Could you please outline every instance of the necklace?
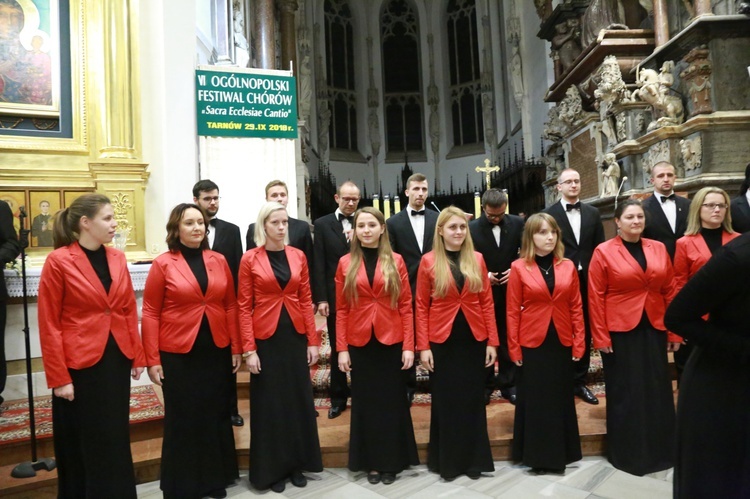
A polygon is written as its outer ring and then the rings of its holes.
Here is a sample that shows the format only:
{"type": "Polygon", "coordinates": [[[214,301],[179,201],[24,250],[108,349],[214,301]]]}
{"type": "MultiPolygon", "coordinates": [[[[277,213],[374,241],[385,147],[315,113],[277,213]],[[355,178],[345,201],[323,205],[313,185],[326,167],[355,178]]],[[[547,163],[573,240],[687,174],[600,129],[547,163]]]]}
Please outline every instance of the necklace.
{"type": "Polygon", "coordinates": [[[547,269],[545,269],[539,265],[540,270],[542,270],[543,271],[545,275],[549,275],[549,273],[552,268],[554,264],[553,262],[547,269]]]}

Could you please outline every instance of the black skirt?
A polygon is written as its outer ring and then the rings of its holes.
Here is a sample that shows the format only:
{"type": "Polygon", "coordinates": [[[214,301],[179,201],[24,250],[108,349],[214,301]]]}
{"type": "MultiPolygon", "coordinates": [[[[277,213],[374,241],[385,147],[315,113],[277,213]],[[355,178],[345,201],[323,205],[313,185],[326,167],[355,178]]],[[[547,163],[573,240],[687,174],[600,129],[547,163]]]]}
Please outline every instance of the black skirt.
{"type": "Polygon", "coordinates": [[[260,373],[251,375],[250,396],[250,427],[251,431],[250,450],[249,480],[255,488],[262,490],[287,477],[294,471],[305,471],[320,472],[323,468],[309,368],[307,364],[307,337],[296,332],[286,309],[283,305],[278,328],[270,338],[263,340],[256,340],[261,369],[260,373]]]}
{"type": "Polygon", "coordinates": [[[52,396],[53,437],[58,477],[58,498],[136,498],[135,478],[130,445],[129,420],[130,374],[132,363],[120,350],[113,336],[110,334],[103,356],[94,366],[78,370],[69,369],[74,389],[74,401],[52,396]]]}
{"type": "Polygon", "coordinates": [[[493,472],[494,467],[487,428],[486,410],[484,398],[486,341],[476,341],[463,314],[460,310],[454,320],[450,336],[443,344],[431,343],[435,369],[431,376],[432,401],[430,431],[430,441],[428,447],[428,470],[439,473],[444,478],[451,479],[468,472],[493,472]]]}
{"type": "Polygon", "coordinates": [[[401,370],[403,344],[385,345],[379,342],[373,333],[370,341],[363,347],[349,347],[352,366],[351,377],[352,401],[349,452],[349,469],[353,471],[375,471],[398,473],[412,465],[418,465],[419,461],[412,422],[406,390],[406,379],[401,370]]]}
{"type": "Polygon", "coordinates": [[[165,410],[160,486],[165,498],[197,498],[205,496],[212,491],[224,488],[239,477],[236,451],[229,404],[231,386],[229,373],[232,369],[231,347],[219,348],[215,345],[206,320],[204,320],[191,351],[185,354],[160,352],[164,374],[163,387],[165,410]]]}
{"type": "Polygon", "coordinates": [[[667,469],[673,466],[675,442],[675,411],[668,367],[666,334],[642,323],[634,330],[622,333],[611,332],[613,354],[602,354],[606,388],[607,436],[606,440],[607,456],[613,466],[623,471],[639,476],[667,469]]]}
{"type": "Polygon", "coordinates": [[[579,434],[573,389],[573,371],[572,348],[561,345],[555,326],[551,323],[544,341],[539,347],[533,348],[522,347],[523,365],[518,371],[517,400],[515,411],[514,433],[512,450],[513,460],[534,468],[562,470],[567,464],[582,459],[579,434]]]}

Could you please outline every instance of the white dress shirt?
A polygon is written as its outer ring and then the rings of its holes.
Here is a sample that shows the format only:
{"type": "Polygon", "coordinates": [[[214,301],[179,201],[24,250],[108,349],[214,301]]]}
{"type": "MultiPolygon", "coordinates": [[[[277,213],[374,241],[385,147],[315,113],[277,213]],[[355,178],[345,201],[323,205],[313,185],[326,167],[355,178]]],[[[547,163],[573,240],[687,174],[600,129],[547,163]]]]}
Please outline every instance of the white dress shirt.
{"type": "MultiPolygon", "coordinates": [[[[581,220],[581,210],[577,209],[567,210],[567,206],[575,203],[567,203],[564,199],[560,201],[564,211],[567,216],[575,237],[576,242],[580,244],[581,220]]],[[[579,203],[579,200],[575,201],[579,203]]]]}
{"type": "Polygon", "coordinates": [[[423,206],[422,210],[416,210],[409,205],[407,208],[407,214],[416,238],[420,251],[423,252],[424,233],[425,227],[425,215],[412,215],[412,211],[424,211],[425,209],[423,206]]]}
{"type": "Polygon", "coordinates": [[[676,204],[675,200],[667,200],[663,203],[661,199],[663,195],[659,194],[656,194],[658,203],[662,208],[669,223],[672,231],[674,233],[676,229],[676,204]]]}

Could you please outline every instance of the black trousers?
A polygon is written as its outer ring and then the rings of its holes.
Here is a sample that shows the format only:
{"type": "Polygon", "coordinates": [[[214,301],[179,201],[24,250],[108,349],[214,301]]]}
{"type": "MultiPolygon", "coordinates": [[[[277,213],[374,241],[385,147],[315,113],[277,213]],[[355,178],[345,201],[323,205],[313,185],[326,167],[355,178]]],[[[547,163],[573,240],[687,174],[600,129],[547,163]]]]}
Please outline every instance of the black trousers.
{"type": "Polygon", "coordinates": [[[5,354],[5,331],[7,311],[7,306],[4,300],[0,299],[0,405],[4,401],[2,394],[6,386],[7,374],[7,368],[5,354]]]}

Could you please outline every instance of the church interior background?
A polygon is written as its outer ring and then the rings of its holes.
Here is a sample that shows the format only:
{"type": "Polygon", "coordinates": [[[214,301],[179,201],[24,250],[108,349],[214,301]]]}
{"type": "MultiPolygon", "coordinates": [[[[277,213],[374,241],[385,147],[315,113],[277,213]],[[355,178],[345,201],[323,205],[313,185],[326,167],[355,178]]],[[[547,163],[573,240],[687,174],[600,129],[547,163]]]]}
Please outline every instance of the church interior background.
{"type": "MultiPolygon", "coordinates": [[[[750,20],[747,2],[730,0],[163,0],[0,0],[0,59],[17,63],[15,67],[0,61],[0,80],[18,83],[0,86],[0,197],[10,203],[17,217],[21,204],[28,207],[32,219],[45,199],[53,213],[84,192],[99,191],[111,197],[130,262],[148,261],[166,250],[164,226],[173,205],[191,200],[193,183],[209,177],[221,187],[221,217],[244,228],[255,219],[266,182],[279,177],[289,185],[290,215],[310,221],[332,211],[335,186],[348,178],[362,189],[363,205],[377,202],[391,213],[403,204],[404,179],[414,171],[428,176],[431,200],[439,209],[454,203],[473,213],[476,194],[488,187],[479,166],[498,166],[490,177],[491,186],[508,189],[510,212],[531,214],[556,201],[555,178],[564,167],[576,168],[582,177],[582,200],[600,208],[609,238],[615,233],[612,218],[615,197],[648,196],[650,166],[665,159],[677,166],[679,193],[689,195],[705,185],[716,185],[736,195],[750,157],[750,20]],[[299,137],[295,140],[196,136],[195,71],[199,65],[292,70],[297,83],[299,137]],[[13,73],[21,67],[28,71],[25,81],[13,73]]],[[[16,270],[5,270],[13,297],[5,333],[10,378],[5,399],[25,396],[25,376],[20,283],[16,270]]],[[[41,366],[34,299],[40,270],[50,246],[33,236],[27,257],[35,393],[48,393],[41,366]]],[[[133,265],[133,283],[142,289],[146,274],[133,265]]]]}

